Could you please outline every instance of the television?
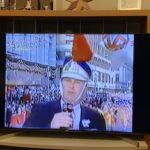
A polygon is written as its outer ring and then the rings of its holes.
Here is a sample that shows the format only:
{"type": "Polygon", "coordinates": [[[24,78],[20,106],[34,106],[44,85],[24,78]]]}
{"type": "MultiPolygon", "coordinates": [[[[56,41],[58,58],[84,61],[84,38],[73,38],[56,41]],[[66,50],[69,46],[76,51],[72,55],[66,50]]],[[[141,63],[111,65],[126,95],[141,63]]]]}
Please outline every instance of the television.
{"type": "MultiPolygon", "coordinates": [[[[5,40],[5,36],[4,34],[0,34],[0,60],[1,58],[0,63],[0,67],[1,65],[0,70],[0,89],[1,87],[0,94],[0,98],[1,96],[0,103],[0,130],[3,130],[4,128],[4,124],[3,126],[4,120],[4,101],[5,101],[4,99],[5,95],[4,97],[5,93],[5,47],[6,45],[5,40]]],[[[1,134],[2,136],[2,131],[1,134]]]]}
{"type": "Polygon", "coordinates": [[[13,129],[18,130],[37,131],[87,133],[118,133],[124,134],[143,133],[150,133],[149,104],[149,73],[148,69],[150,64],[149,60],[150,34],[50,34],[42,34],[6,33],[1,36],[1,58],[2,68],[1,75],[3,83],[1,85],[2,92],[1,105],[1,110],[0,127],[9,130],[13,129]]]}

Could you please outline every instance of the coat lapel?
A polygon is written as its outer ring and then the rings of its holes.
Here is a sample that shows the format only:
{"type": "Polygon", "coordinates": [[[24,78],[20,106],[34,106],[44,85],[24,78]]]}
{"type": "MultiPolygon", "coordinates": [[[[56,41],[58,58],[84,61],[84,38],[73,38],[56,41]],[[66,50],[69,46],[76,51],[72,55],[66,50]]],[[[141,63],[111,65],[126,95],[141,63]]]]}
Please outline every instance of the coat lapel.
{"type": "Polygon", "coordinates": [[[81,112],[80,125],[80,130],[86,130],[90,128],[91,121],[90,121],[88,109],[87,111],[86,107],[81,106],[81,112]]]}

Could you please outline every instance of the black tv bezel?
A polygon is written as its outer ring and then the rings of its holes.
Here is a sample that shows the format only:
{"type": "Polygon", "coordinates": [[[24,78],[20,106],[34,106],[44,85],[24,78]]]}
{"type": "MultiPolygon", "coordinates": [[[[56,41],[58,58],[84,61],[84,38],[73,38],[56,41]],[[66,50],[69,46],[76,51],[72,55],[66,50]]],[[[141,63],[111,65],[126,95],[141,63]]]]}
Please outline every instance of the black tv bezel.
{"type": "MultiPolygon", "coordinates": [[[[148,114],[150,114],[150,109],[148,109],[148,106],[150,106],[150,101],[146,100],[148,99],[149,91],[148,89],[149,85],[149,78],[150,74],[147,69],[150,64],[148,55],[149,55],[148,49],[149,51],[150,47],[150,34],[134,34],[134,59],[133,86],[133,117],[132,132],[128,132],[110,131],[92,131],[94,132],[86,131],[79,131],[61,130],[57,130],[49,129],[51,130],[45,129],[35,129],[27,128],[29,129],[21,128],[8,128],[4,127],[4,119],[5,99],[5,73],[6,67],[5,69],[6,52],[5,54],[6,48],[6,44],[5,46],[6,40],[6,33],[2,33],[4,34],[0,34],[0,58],[1,56],[0,67],[0,78],[2,79],[0,82],[1,91],[0,94],[1,99],[0,102],[0,113],[3,118],[0,118],[0,129],[8,131],[13,131],[34,132],[32,133],[41,132],[39,133],[44,132],[44,133],[48,131],[49,134],[62,136],[67,135],[87,135],[87,134],[92,136],[109,135],[115,134],[124,135],[130,135],[143,134],[150,133],[150,120],[146,119],[148,118],[148,114]],[[145,52],[144,52],[140,49],[144,49],[145,52]],[[145,89],[140,87],[143,87],[144,84],[145,89]],[[144,95],[143,97],[143,93],[145,93],[144,95]]],[[[98,33],[96,34],[100,34],[102,33],[98,33]]]]}

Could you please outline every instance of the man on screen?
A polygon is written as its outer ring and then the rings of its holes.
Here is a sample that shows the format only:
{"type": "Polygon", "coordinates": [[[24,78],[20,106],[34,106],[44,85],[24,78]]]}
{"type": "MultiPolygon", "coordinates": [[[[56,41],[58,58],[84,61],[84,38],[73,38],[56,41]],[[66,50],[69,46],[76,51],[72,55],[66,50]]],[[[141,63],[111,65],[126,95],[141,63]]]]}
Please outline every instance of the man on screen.
{"type": "Polygon", "coordinates": [[[99,130],[104,131],[105,129],[105,122],[103,116],[101,115],[97,112],[80,104],[83,98],[87,85],[87,83],[91,75],[91,70],[87,63],[85,62],[76,62],[71,59],[72,58],[67,58],[64,63],[64,65],[61,77],[60,85],[60,89],[62,98],[60,100],[52,101],[48,103],[40,104],[35,105],[32,110],[32,112],[28,120],[25,122],[24,127],[31,128],[46,128],[59,129],[82,130],[86,130],[90,129],[95,130],[99,130]]]}

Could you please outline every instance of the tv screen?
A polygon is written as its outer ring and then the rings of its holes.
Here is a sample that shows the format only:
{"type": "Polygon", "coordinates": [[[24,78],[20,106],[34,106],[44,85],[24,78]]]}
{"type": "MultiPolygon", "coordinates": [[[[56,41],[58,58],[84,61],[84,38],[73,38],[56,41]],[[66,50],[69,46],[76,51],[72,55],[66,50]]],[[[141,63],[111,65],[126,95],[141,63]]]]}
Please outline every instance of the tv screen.
{"type": "Polygon", "coordinates": [[[34,129],[39,130],[47,130],[51,131],[55,130],[60,131],[67,131],[76,132],[83,131],[93,133],[91,132],[123,133],[148,132],[149,119],[148,118],[147,99],[148,75],[145,75],[145,70],[144,66],[148,66],[147,55],[143,54],[143,48],[147,49],[146,44],[150,36],[148,35],[122,34],[27,34],[7,33],[5,36],[5,50],[4,54],[5,62],[5,71],[4,75],[5,79],[4,86],[5,86],[3,110],[3,127],[7,129],[25,129],[30,130],[34,129]],[[143,121],[148,125],[139,125],[139,121],[143,121]],[[143,85],[145,86],[145,90],[143,89],[143,85]]]}

